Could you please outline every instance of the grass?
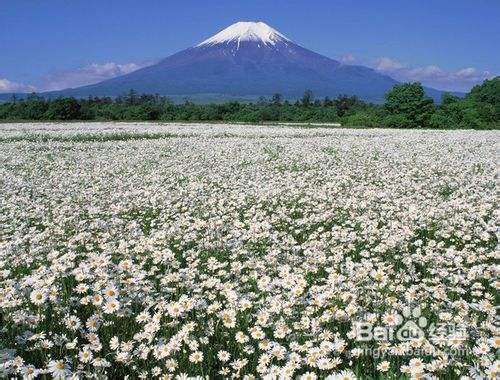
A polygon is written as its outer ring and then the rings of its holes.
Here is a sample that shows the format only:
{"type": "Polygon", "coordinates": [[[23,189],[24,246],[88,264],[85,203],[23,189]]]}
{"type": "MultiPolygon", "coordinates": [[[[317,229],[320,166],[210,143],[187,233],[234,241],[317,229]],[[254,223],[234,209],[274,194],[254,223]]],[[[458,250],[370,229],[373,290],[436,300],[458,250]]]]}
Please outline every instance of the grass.
{"type": "Polygon", "coordinates": [[[128,141],[133,140],[153,140],[171,138],[176,138],[191,137],[191,135],[184,134],[162,133],[141,133],[119,132],[115,132],[111,133],[80,133],[68,136],[58,136],[47,134],[27,134],[19,136],[9,137],[0,137],[0,143],[24,142],[23,141],[39,143],[48,142],[72,142],[76,143],[93,142],[128,141]]]}

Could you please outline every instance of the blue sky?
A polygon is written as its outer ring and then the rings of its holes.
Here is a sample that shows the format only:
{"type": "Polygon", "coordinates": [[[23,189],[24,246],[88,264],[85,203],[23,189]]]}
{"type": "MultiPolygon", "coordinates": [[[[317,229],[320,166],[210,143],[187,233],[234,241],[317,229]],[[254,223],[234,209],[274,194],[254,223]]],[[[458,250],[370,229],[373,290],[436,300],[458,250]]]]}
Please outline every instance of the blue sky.
{"type": "Polygon", "coordinates": [[[91,83],[128,72],[196,44],[236,21],[264,21],[304,47],[347,63],[367,65],[401,80],[419,80],[426,84],[440,89],[467,90],[474,84],[500,73],[500,1],[496,0],[295,0],[216,0],[212,1],[188,0],[179,1],[151,0],[0,0],[0,92],[57,89],[91,83]]]}

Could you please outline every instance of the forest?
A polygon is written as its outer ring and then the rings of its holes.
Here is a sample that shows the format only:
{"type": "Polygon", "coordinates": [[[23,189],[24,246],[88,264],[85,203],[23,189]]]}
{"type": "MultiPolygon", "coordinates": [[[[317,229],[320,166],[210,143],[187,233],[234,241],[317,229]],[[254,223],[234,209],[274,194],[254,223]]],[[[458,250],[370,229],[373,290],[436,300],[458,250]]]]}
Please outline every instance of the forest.
{"type": "Polygon", "coordinates": [[[344,126],[363,127],[469,129],[498,129],[500,125],[500,77],[496,77],[472,88],[463,98],[445,93],[439,104],[426,96],[422,85],[417,82],[396,85],[387,93],[383,104],[367,103],[355,96],[341,95],[334,98],[316,98],[311,91],[305,91],[301,99],[294,101],[288,100],[278,93],[270,97],[262,97],[256,102],[239,102],[235,101],[218,104],[196,104],[188,99],[177,105],[167,97],[157,95],[139,94],[132,89],[129,93],[115,98],[105,97],[91,97],[84,99],[61,97],[51,99],[36,94],[32,94],[23,99],[17,99],[14,95],[10,101],[0,104],[0,121],[70,121],[74,120],[103,121],[165,121],[267,123],[271,122],[318,123],[340,123],[344,126]]]}

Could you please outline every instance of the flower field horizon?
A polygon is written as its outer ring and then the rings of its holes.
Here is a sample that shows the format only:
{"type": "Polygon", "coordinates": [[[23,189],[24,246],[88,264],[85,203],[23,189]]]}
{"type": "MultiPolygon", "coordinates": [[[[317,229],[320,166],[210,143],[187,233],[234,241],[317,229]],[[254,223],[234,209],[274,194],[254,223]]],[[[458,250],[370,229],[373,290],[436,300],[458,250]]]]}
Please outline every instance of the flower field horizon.
{"type": "Polygon", "coordinates": [[[500,371],[500,328],[497,317],[499,281],[498,252],[497,158],[500,135],[497,131],[304,128],[286,126],[120,123],[13,123],[0,125],[0,377],[79,379],[203,379],[496,379],[500,371]]]}

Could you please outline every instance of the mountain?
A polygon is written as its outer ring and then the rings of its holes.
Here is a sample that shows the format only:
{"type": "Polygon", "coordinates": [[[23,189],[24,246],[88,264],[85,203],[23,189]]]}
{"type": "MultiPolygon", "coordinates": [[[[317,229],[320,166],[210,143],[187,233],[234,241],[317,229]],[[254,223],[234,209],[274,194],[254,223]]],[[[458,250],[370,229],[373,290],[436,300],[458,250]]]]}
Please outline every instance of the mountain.
{"type": "MultiPolygon", "coordinates": [[[[249,99],[280,93],[287,98],[292,99],[301,97],[305,90],[312,90],[317,97],[327,96],[334,97],[341,94],[354,95],[368,101],[379,102],[383,101],[384,95],[397,81],[368,67],[344,64],[306,49],[293,42],[283,34],[262,22],[239,22],[232,25],[197,45],[168,57],[155,64],[121,76],[88,86],[47,93],[44,96],[73,96],[77,97],[96,96],[118,96],[126,93],[133,89],[139,93],[155,93],[168,96],[210,99],[211,98],[245,98],[249,99]]],[[[427,89],[428,95],[438,99],[441,97],[441,91],[427,89]]]]}

